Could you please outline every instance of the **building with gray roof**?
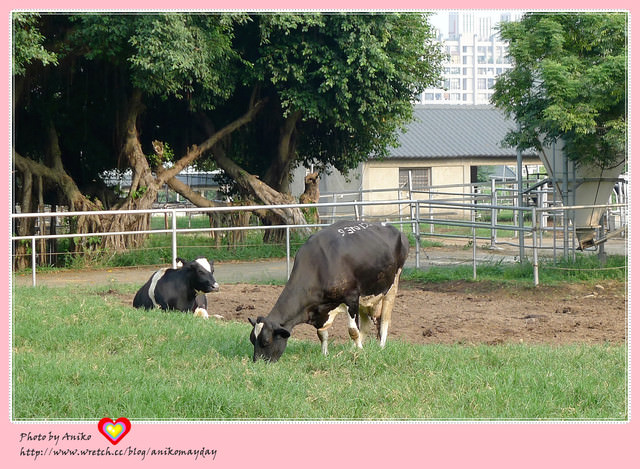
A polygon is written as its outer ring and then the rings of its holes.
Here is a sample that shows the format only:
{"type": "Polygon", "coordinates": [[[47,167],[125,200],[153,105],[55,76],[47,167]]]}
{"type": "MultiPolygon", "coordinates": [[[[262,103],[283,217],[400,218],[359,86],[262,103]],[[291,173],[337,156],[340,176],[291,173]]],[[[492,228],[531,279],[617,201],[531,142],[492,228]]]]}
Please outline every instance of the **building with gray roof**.
{"type": "MultiPolygon", "coordinates": [[[[509,130],[514,129],[516,125],[512,119],[505,117],[503,112],[491,105],[415,105],[414,120],[406,126],[406,132],[398,134],[399,146],[391,149],[388,157],[384,159],[372,159],[361,164],[345,177],[336,172],[321,176],[319,182],[321,201],[328,202],[327,194],[351,192],[358,195],[340,197],[340,201],[355,198],[366,200],[396,200],[400,190],[406,190],[410,187],[414,190],[430,189],[434,186],[455,185],[458,192],[470,192],[472,183],[479,182],[479,173],[503,175],[513,178],[517,159],[516,149],[505,147],[502,143],[509,130]]],[[[523,152],[523,166],[526,173],[537,172],[542,164],[536,152],[523,152]]],[[[294,180],[294,192],[302,192],[303,188],[298,181],[305,179],[302,171],[294,180]]]]}

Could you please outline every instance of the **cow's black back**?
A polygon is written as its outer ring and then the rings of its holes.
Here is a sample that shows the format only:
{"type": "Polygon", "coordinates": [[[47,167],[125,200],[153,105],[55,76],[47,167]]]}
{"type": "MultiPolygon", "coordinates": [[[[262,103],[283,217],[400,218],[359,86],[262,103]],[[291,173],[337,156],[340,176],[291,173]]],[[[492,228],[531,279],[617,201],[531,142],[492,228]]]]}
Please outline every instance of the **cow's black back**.
{"type": "Polygon", "coordinates": [[[402,268],[407,257],[409,245],[406,236],[390,224],[384,224],[350,221],[342,221],[334,224],[313,235],[300,249],[296,256],[291,278],[315,276],[318,285],[323,287],[329,295],[333,289],[338,295],[350,287],[357,289],[360,295],[375,295],[386,292],[392,284],[398,270],[402,268]]]}

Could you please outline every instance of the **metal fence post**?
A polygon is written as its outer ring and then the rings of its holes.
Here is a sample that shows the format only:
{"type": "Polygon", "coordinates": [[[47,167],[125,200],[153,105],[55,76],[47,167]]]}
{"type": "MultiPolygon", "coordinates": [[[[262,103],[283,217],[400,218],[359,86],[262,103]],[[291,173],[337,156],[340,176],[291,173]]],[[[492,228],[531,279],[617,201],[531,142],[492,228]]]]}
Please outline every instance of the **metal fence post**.
{"type": "Polygon", "coordinates": [[[533,266],[534,286],[538,286],[539,282],[539,271],[538,258],[537,235],[537,212],[535,206],[532,209],[532,229],[533,251],[533,266]]]}
{"type": "Polygon", "coordinates": [[[172,211],[172,267],[175,269],[177,266],[176,258],[177,260],[177,216],[176,211],[174,208],[172,211]]]}
{"type": "Polygon", "coordinates": [[[335,223],[336,210],[337,196],[334,192],[333,197],[333,202],[331,219],[331,223],[335,223]]]}
{"type": "Polygon", "coordinates": [[[32,260],[32,286],[36,287],[36,239],[37,238],[33,237],[31,238],[32,244],[32,260]]]}
{"type": "Polygon", "coordinates": [[[287,271],[287,280],[289,279],[290,275],[290,228],[288,225],[286,228],[286,251],[287,271]]]}
{"type": "Polygon", "coordinates": [[[428,201],[429,199],[429,209],[430,229],[430,234],[434,235],[433,210],[433,202],[432,204],[433,199],[433,195],[432,190],[433,190],[433,186],[429,186],[428,201]]]}
{"type": "MultiPolygon", "coordinates": [[[[473,206],[471,210],[472,234],[472,242],[473,242],[472,246],[473,268],[473,280],[477,280],[477,268],[476,237],[476,210],[473,206]]],[[[474,197],[473,204],[476,204],[475,195],[476,188],[473,188],[474,193],[474,197]]]]}
{"type": "Polygon", "coordinates": [[[414,231],[414,235],[416,242],[416,248],[415,261],[416,265],[415,268],[418,269],[420,268],[420,255],[421,241],[420,236],[419,213],[419,202],[416,202],[415,215],[414,231]]]}
{"type": "Polygon", "coordinates": [[[491,205],[493,206],[491,210],[491,239],[490,246],[492,249],[496,249],[496,244],[497,232],[496,228],[497,222],[497,207],[498,201],[496,189],[496,179],[492,177],[491,180],[491,205]]]}

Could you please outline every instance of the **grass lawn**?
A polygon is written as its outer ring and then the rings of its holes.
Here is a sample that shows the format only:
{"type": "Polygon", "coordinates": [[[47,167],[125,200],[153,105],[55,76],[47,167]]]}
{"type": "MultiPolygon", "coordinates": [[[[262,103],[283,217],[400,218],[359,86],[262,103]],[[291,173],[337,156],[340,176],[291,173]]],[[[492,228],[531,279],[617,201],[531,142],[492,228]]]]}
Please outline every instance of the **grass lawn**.
{"type": "Polygon", "coordinates": [[[422,346],[391,340],[383,350],[370,341],[363,350],[353,349],[350,344],[330,343],[330,357],[321,356],[319,343],[291,340],[280,362],[273,364],[251,362],[250,324],[198,319],[186,314],[138,310],[120,303],[114,291],[74,288],[16,287],[13,292],[12,339],[12,417],[17,420],[97,420],[105,416],[124,415],[131,419],[344,420],[410,419],[415,420],[483,419],[516,420],[627,420],[627,349],[625,345],[536,346],[527,344],[487,346],[449,345],[422,346]]]}

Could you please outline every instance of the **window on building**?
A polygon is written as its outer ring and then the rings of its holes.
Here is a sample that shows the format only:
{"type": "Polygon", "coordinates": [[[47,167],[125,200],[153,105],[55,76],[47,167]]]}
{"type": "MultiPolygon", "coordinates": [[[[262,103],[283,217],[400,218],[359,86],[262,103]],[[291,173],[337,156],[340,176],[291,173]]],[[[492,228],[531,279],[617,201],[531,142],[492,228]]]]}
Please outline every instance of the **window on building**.
{"type": "Polygon", "coordinates": [[[412,190],[427,190],[431,185],[431,168],[400,168],[399,173],[399,177],[400,189],[409,190],[409,178],[411,178],[411,186],[412,190]]]}

